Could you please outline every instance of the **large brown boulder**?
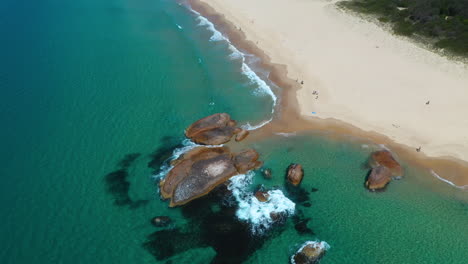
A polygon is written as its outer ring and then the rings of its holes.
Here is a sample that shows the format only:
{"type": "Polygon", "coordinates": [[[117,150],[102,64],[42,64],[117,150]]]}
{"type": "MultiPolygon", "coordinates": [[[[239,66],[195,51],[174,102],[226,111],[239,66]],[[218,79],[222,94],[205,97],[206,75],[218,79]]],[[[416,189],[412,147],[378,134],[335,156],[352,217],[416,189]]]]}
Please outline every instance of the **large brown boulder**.
{"type": "Polygon", "coordinates": [[[171,199],[170,205],[173,206],[184,204],[190,201],[206,194],[219,185],[238,173],[229,154],[223,154],[218,156],[204,160],[198,161],[192,164],[189,173],[189,175],[181,180],[174,190],[171,199]]]}
{"type": "Polygon", "coordinates": [[[234,160],[235,166],[238,171],[240,174],[244,174],[248,171],[254,169],[256,169],[262,166],[262,162],[258,161],[259,155],[256,151],[252,149],[248,149],[248,150],[241,152],[236,155],[235,154],[234,160]]]}
{"type": "Polygon", "coordinates": [[[326,242],[323,242],[309,241],[304,244],[301,247],[296,253],[296,254],[291,257],[291,263],[294,264],[313,264],[318,263],[320,259],[325,253],[329,246],[326,242]]]}
{"type": "Polygon", "coordinates": [[[203,118],[197,121],[187,128],[185,134],[186,136],[196,143],[200,144],[209,145],[218,145],[223,144],[231,140],[232,136],[240,130],[236,128],[236,122],[230,118],[230,115],[226,113],[218,113],[213,115],[203,118]]]}
{"type": "Polygon", "coordinates": [[[365,183],[366,187],[370,190],[377,190],[382,189],[390,182],[392,178],[392,174],[389,168],[380,165],[380,166],[373,168],[370,173],[365,183]]]}
{"type": "Polygon", "coordinates": [[[304,172],[302,166],[299,164],[292,164],[288,167],[287,174],[287,181],[293,185],[296,186],[298,186],[301,182],[303,178],[304,172]]]}
{"type": "Polygon", "coordinates": [[[402,177],[404,172],[401,166],[394,158],[390,151],[386,150],[381,150],[379,151],[374,152],[371,154],[370,165],[374,168],[379,166],[383,166],[389,169],[394,177],[402,177]]]}
{"type": "Polygon", "coordinates": [[[219,185],[225,182],[234,175],[246,173],[247,171],[261,166],[261,162],[257,160],[259,156],[256,151],[251,149],[237,154],[232,153],[227,147],[198,147],[184,154],[176,161],[172,163],[174,167],[170,170],[165,179],[160,182],[160,192],[162,197],[166,199],[171,198],[170,205],[171,207],[185,204],[195,199],[205,195],[219,185]]]}

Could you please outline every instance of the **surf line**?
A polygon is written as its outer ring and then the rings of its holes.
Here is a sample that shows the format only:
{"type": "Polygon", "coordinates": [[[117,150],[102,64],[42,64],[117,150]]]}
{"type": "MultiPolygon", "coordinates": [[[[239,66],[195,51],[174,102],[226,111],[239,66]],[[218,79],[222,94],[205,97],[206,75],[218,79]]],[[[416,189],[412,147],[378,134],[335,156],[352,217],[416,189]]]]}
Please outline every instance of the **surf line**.
{"type": "Polygon", "coordinates": [[[454,183],[442,177],[435,172],[436,171],[430,170],[430,172],[433,176],[442,181],[449,184],[450,185],[454,187],[459,189],[466,190],[468,189],[468,185],[465,185],[461,186],[457,185],[454,183]]]}
{"type": "Polygon", "coordinates": [[[192,13],[196,15],[196,18],[199,22],[198,26],[202,26],[209,30],[212,34],[209,41],[222,41],[228,44],[228,48],[232,53],[228,56],[232,59],[238,59],[242,61],[241,70],[242,74],[248,78],[250,83],[251,84],[256,86],[255,94],[260,95],[264,94],[270,96],[273,102],[271,113],[272,115],[270,119],[263,121],[256,125],[252,125],[248,122],[244,125],[242,127],[247,130],[255,130],[260,128],[271,122],[273,119],[273,117],[277,103],[277,97],[268,84],[253,71],[251,67],[247,64],[246,59],[246,55],[237,49],[226,36],[223,35],[220,31],[216,29],[215,25],[205,17],[198,12],[194,10],[189,6],[186,6],[192,13]]]}

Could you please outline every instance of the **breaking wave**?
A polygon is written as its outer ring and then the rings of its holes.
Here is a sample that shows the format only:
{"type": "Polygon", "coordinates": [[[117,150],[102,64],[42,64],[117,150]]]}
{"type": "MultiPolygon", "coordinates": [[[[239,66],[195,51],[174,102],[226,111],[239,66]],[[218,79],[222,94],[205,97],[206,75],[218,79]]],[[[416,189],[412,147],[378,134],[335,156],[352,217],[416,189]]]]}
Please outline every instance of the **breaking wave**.
{"type": "Polygon", "coordinates": [[[261,233],[271,227],[274,221],[271,217],[271,213],[281,214],[287,216],[294,214],[295,210],[295,203],[288,199],[281,190],[271,190],[267,192],[269,196],[267,202],[261,202],[250,192],[248,187],[251,185],[254,174],[252,171],[248,173],[235,176],[231,178],[228,187],[228,189],[232,191],[234,197],[239,205],[236,214],[237,218],[242,221],[247,222],[251,225],[251,229],[252,233],[261,233]]]}
{"type": "Polygon", "coordinates": [[[442,177],[435,172],[436,171],[430,170],[430,172],[433,176],[442,181],[449,184],[450,185],[457,188],[461,189],[466,190],[468,189],[468,185],[465,185],[461,186],[457,185],[454,183],[442,177]]]}
{"type": "MultiPolygon", "coordinates": [[[[196,14],[199,22],[199,26],[205,27],[213,33],[209,40],[212,41],[225,41],[228,45],[228,47],[231,52],[232,53],[228,56],[232,59],[237,59],[241,60],[242,64],[241,69],[242,74],[248,78],[251,84],[257,87],[254,92],[255,95],[267,95],[271,97],[273,101],[273,105],[271,113],[274,114],[275,109],[277,102],[277,97],[274,93],[269,85],[261,78],[256,74],[246,62],[246,55],[240,51],[232,44],[228,38],[224,36],[221,32],[216,29],[213,23],[194,10],[190,10],[196,14]]],[[[258,125],[253,126],[249,124],[245,125],[251,128],[247,130],[252,130],[257,129],[261,127],[270,122],[272,118],[268,120],[263,122],[258,125]]]]}

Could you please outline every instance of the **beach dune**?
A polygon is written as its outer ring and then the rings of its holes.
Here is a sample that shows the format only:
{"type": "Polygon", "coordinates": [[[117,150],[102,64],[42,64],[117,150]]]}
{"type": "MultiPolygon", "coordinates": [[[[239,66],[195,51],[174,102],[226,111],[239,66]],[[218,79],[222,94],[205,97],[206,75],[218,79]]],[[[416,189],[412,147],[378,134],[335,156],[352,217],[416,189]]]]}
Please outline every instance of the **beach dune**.
{"type": "Polygon", "coordinates": [[[286,65],[289,78],[303,84],[297,94],[301,115],[326,119],[332,118],[352,125],[366,131],[379,133],[388,137],[395,142],[415,149],[420,148],[421,152],[430,157],[451,157],[468,162],[468,69],[466,64],[450,60],[426,49],[406,38],[397,36],[373,23],[338,9],[335,1],[311,0],[199,0],[222,14],[245,34],[247,39],[254,43],[270,57],[272,63],[286,65]]]}

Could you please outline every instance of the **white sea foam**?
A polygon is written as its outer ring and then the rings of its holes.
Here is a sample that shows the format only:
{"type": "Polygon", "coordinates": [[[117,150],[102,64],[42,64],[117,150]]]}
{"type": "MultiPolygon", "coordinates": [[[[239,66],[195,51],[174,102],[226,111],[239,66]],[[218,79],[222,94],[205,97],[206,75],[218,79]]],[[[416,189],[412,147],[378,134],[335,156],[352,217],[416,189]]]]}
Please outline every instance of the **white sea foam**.
{"type": "Polygon", "coordinates": [[[296,136],[296,132],[286,133],[280,132],[274,133],[277,135],[283,136],[285,137],[296,136]]]}
{"type": "MultiPolygon", "coordinates": [[[[324,250],[328,250],[330,247],[328,243],[324,241],[307,241],[298,249],[297,253],[298,252],[302,251],[305,247],[311,245],[317,248],[324,249],[324,250]]],[[[294,257],[294,255],[290,258],[291,264],[295,264],[294,257]]]]}
{"type": "MultiPolygon", "coordinates": [[[[174,149],[172,153],[172,155],[169,159],[170,161],[174,160],[178,158],[183,154],[189,151],[194,148],[200,146],[187,139],[185,139],[182,143],[182,147],[174,149]]],[[[164,178],[167,174],[173,167],[170,163],[169,161],[167,164],[162,165],[159,171],[156,175],[152,176],[156,179],[160,179],[164,178]]]]}
{"type": "MultiPolygon", "coordinates": [[[[212,41],[225,41],[229,46],[229,50],[233,52],[229,56],[231,59],[236,60],[238,59],[242,61],[241,71],[249,80],[251,84],[257,87],[254,91],[254,95],[267,95],[271,97],[273,101],[272,114],[274,113],[275,107],[277,102],[277,98],[269,85],[261,78],[256,74],[246,62],[246,55],[240,51],[232,44],[228,38],[224,36],[221,32],[216,29],[213,23],[206,18],[201,15],[196,11],[192,10],[192,12],[199,16],[197,18],[199,21],[199,26],[203,26],[213,33],[209,40],[212,41]]],[[[261,127],[272,120],[272,118],[267,121],[255,126],[248,124],[249,130],[257,129],[261,127]]]]}
{"type": "Polygon", "coordinates": [[[251,229],[253,233],[260,233],[267,229],[272,225],[274,221],[271,217],[271,213],[283,214],[287,216],[295,213],[295,204],[284,195],[281,190],[271,190],[267,192],[269,196],[267,202],[260,202],[248,189],[249,185],[251,185],[254,174],[252,171],[248,173],[235,176],[231,178],[228,187],[228,189],[232,191],[234,197],[238,203],[238,207],[236,214],[239,220],[247,222],[251,225],[251,229]]]}
{"type": "Polygon", "coordinates": [[[386,146],[383,144],[379,144],[378,146],[383,149],[389,151],[391,150],[386,146]]]}
{"type": "Polygon", "coordinates": [[[256,125],[252,125],[248,122],[245,124],[240,127],[246,130],[255,130],[262,127],[267,124],[271,122],[273,118],[269,118],[271,119],[263,121],[262,122],[256,125]]]}
{"type": "Polygon", "coordinates": [[[430,170],[430,173],[437,178],[442,181],[449,184],[450,185],[457,188],[465,190],[468,189],[468,185],[465,185],[461,186],[457,185],[450,181],[442,177],[435,172],[436,171],[430,170]]]}

